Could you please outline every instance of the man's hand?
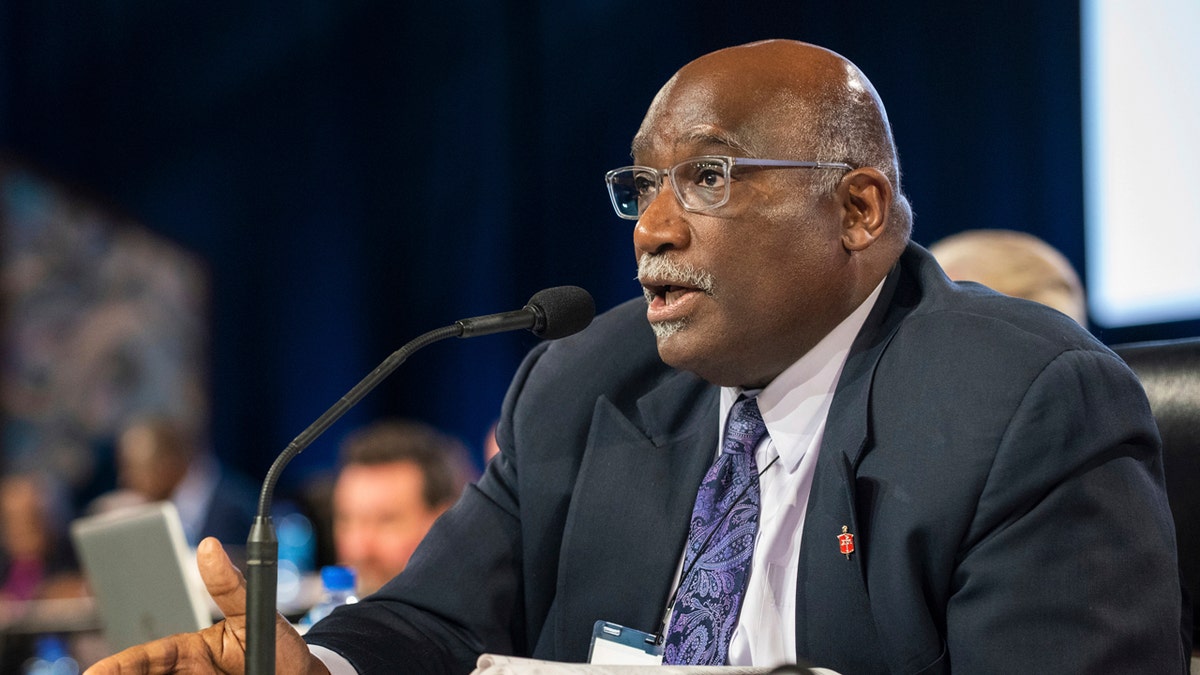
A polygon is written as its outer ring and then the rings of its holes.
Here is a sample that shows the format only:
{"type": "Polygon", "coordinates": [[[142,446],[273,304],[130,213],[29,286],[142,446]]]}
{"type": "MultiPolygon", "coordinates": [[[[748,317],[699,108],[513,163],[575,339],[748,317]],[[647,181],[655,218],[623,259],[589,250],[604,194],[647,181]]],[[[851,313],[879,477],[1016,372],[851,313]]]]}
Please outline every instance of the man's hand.
{"type": "MultiPolygon", "coordinates": [[[[244,576],[232,563],[219,542],[211,537],[201,541],[197,551],[197,564],[208,591],[226,618],[210,627],[194,633],[182,633],[132,647],[97,663],[86,671],[84,675],[142,675],[176,673],[243,673],[245,669],[245,617],[246,595],[244,576]]],[[[328,671],[320,661],[313,656],[300,636],[282,616],[276,615],[276,663],[278,672],[302,675],[328,675],[328,671]]]]}

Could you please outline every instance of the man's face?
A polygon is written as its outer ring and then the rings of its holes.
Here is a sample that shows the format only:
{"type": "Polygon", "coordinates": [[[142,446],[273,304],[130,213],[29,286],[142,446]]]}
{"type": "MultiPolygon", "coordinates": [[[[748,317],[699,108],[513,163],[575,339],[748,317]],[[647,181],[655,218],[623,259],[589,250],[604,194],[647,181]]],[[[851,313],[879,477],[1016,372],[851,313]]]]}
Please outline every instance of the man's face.
{"type": "Polygon", "coordinates": [[[356,571],[359,594],[365,595],[373,592],[404,569],[414,550],[443,510],[428,507],[422,497],[424,479],[418,466],[414,462],[403,461],[374,465],[348,465],[340,473],[334,489],[333,502],[335,548],[339,563],[353,567],[356,571]]]}
{"type": "MultiPolygon", "coordinates": [[[[714,384],[733,386],[762,386],[815,345],[848,311],[847,252],[840,241],[842,210],[834,196],[817,194],[818,169],[748,169],[740,173],[735,167],[729,203],[713,212],[686,212],[666,183],[639,220],[633,236],[638,259],[660,259],[693,269],[711,279],[711,292],[668,271],[639,275],[649,299],[647,318],[658,327],[658,349],[665,363],[694,372],[714,384]]],[[[812,161],[825,158],[812,157],[796,112],[804,108],[793,101],[783,106],[777,97],[756,95],[753,83],[727,74],[688,76],[682,73],[655,99],[636,140],[634,163],[661,169],[691,157],[708,154],[812,161]]]]}
{"type": "Polygon", "coordinates": [[[168,500],[175,489],[182,480],[187,471],[186,459],[161,447],[160,442],[153,431],[145,427],[135,426],[127,430],[121,435],[117,452],[119,482],[123,488],[133,491],[149,501],[168,500]]]}

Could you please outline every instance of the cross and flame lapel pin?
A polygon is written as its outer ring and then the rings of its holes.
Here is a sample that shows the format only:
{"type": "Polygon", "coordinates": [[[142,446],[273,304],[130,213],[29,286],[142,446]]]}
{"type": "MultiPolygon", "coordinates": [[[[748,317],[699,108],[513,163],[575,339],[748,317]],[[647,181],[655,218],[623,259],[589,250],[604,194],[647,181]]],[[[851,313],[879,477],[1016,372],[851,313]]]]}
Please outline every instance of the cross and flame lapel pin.
{"type": "Polygon", "coordinates": [[[844,554],[849,561],[850,556],[855,550],[854,534],[848,532],[848,526],[843,524],[841,534],[837,535],[840,553],[844,554]]]}

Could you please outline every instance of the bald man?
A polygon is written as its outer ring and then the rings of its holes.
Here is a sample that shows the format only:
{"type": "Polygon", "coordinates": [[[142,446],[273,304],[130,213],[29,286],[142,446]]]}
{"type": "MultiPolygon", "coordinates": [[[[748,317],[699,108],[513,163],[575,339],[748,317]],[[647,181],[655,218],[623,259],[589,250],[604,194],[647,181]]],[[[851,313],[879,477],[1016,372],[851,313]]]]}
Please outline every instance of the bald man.
{"type": "Polygon", "coordinates": [[[1036,236],[1020,231],[979,229],[960,232],[935,242],[929,249],[948,276],[953,280],[978,282],[1003,294],[1039,302],[1062,312],[1082,325],[1087,323],[1085,293],[1079,276],[1063,254],[1036,236]]]}
{"type": "MultiPolygon", "coordinates": [[[[1181,672],[1180,593],[1157,436],[1143,391],[1123,363],[1064,315],[983,289],[951,285],[927,251],[909,243],[911,221],[886,115],[874,88],[854,65],[832,52],[799,42],[771,41],[717,51],[686,65],[658,93],[633,141],[633,163],[606,176],[616,214],[630,221],[644,297],[609,310],[580,335],[536,347],[515,376],[497,429],[500,452],[481,480],[435,525],[402,574],[366,601],[335,612],[301,639],[280,623],[280,672],[467,673],[483,651],[584,662],[597,620],[642,632],[666,663],[776,664],[800,660],[846,673],[1053,672],[1181,672]]],[[[196,665],[240,668],[243,596],[239,578],[212,541],[200,554],[206,580],[229,618],[213,629],[135,648],[104,664],[103,672],[153,663],[155,672],[196,665]]]]}

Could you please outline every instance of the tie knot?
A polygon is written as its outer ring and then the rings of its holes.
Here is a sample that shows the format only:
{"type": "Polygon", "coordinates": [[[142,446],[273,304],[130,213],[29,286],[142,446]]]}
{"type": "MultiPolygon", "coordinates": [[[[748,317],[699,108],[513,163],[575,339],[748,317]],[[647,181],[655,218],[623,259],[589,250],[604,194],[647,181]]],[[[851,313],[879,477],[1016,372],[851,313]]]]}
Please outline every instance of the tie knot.
{"type": "Polygon", "coordinates": [[[726,434],[722,452],[737,454],[751,452],[766,433],[765,423],[763,422],[756,398],[743,398],[738,400],[732,408],[726,424],[726,434]]]}

